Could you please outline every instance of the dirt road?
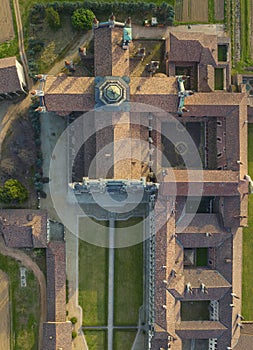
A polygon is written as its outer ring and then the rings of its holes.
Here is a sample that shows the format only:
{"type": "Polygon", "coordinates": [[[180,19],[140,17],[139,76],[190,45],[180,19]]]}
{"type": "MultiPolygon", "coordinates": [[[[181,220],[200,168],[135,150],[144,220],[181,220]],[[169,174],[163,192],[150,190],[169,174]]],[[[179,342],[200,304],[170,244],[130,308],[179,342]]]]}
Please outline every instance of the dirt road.
{"type": "MultiPolygon", "coordinates": [[[[45,277],[44,275],[35,262],[32,261],[26,254],[21,251],[15,249],[9,248],[8,249],[5,245],[2,237],[0,237],[0,253],[20,261],[27,269],[32,270],[35,276],[36,277],[40,287],[40,318],[39,341],[39,350],[42,350],[43,328],[43,324],[46,320],[46,282],[45,277]]],[[[3,349],[9,349],[7,348],[3,347],[5,348],[3,349]]]]}

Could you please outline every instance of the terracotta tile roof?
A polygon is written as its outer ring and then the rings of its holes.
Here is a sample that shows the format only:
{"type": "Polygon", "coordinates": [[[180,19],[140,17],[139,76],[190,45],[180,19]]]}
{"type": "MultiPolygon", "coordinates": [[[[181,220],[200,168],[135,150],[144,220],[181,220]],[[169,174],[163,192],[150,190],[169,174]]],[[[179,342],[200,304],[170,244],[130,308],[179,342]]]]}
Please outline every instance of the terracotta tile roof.
{"type": "Polygon", "coordinates": [[[227,170],[222,171],[214,170],[187,170],[173,169],[173,174],[174,178],[170,179],[167,175],[163,178],[165,182],[170,181],[170,182],[174,181],[179,182],[187,182],[192,179],[194,179],[196,183],[197,182],[208,182],[206,183],[214,182],[217,186],[217,183],[221,182],[228,183],[237,183],[238,185],[238,173],[233,171],[227,170]]]}
{"type": "Polygon", "coordinates": [[[204,283],[207,288],[222,287],[230,288],[232,286],[231,285],[219,272],[215,270],[205,269],[200,268],[194,269],[189,268],[184,270],[185,281],[186,283],[190,282],[192,287],[195,288],[200,288],[200,283],[204,283]]]}
{"type": "Polygon", "coordinates": [[[16,58],[14,55],[13,57],[1,58],[0,61],[0,69],[3,69],[17,65],[16,64],[16,58]]]}
{"type": "Polygon", "coordinates": [[[121,46],[123,37],[123,28],[114,27],[114,28],[105,27],[101,27],[94,30],[94,62],[95,76],[129,76],[129,50],[123,50],[121,46]]]}
{"type": "Polygon", "coordinates": [[[47,265],[47,320],[51,322],[64,322],[66,319],[66,261],[65,246],[65,242],[54,241],[48,244],[48,248],[46,253],[47,265]]]}
{"type": "Polygon", "coordinates": [[[72,326],[71,322],[67,322],[57,323],[49,322],[43,324],[43,350],[60,350],[58,349],[67,350],[71,350],[72,348],[72,326]]]}
{"type": "Polygon", "coordinates": [[[94,93],[94,78],[92,77],[69,77],[65,75],[61,75],[56,77],[50,76],[49,75],[46,79],[45,86],[44,90],[45,94],[82,94],[87,93],[85,94],[90,94],[94,93]]]}
{"type": "Polygon", "coordinates": [[[184,248],[212,247],[216,247],[223,243],[226,239],[231,237],[231,233],[227,232],[216,234],[215,234],[210,237],[207,237],[205,233],[178,233],[177,236],[177,240],[182,244],[184,248]]]}
{"type": "Polygon", "coordinates": [[[22,89],[21,85],[17,71],[16,62],[16,57],[11,57],[7,58],[4,58],[0,59],[0,93],[9,93],[17,91],[19,91],[22,89]]]}
{"type": "Polygon", "coordinates": [[[7,245],[11,247],[19,248],[23,247],[44,248],[47,246],[47,215],[46,211],[40,210],[18,209],[1,210],[0,217],[0,231],[4,236],[7,245]]]}
{"type": "MultiPolygon", "coordinates": [[[[226,233],[226,231],[221,225],[221,221],[218,214],[196,214],[193,218],[189,225],[184,229],[183,228],[183,233],[205,233],[207,232],[215,234],[222,233],[226,233]]],[[[183,218],[177,223],[176,230],[177,233],[181,233],[182,229],[185,225],[185,223],[189,223],[189,217],[190,219],[192,214],[185,214],[183,218]]]]}
{"type": "Polygon", "coordinates": [[[177,112],[178,104],[178,96],[176,95],[163,95],[158,93],[156,94],[147,94],[143,93],[142,95],[141,93],[136,95],[131,95],[131,102],[143,103],[144,104],[153,106],[161,109],[167,112],[175,113],[177,112]]]}
{"type": "Polygon", "coordinates": [[[178,62],[196,62],[205,61],[206,63],[210,62],[216,64],[217,60],[217,36],[213,35],[209,35],[202,33],[190,32],[192,33],[184,32],[175,32],[172,34],[171,32],[166,44],[167,50],[169,53],[169,61],[178,62]]]}
{"type": "Polygon", "coordinates": [[[95,104],[94,91],[94,78],[86,77],[71,77],[63,76],[53,77],[49,76],[46,81],[44,93],[45,93],[45,103],[48,111],[53,111],[66,112],[70,113],[72,111],[87,111],[93,109],[95,104]]]}
{"type": "Polygon", "coordinates": [[[179,336],[184,339],[202,339],[215,338],[219,338],[227,328],[221,323],[217,321],[182,321],[181,323],[176,325],[176,331],[179,336]]]}
{"type": "MultiPolygon", "coordinates": [[[[234,93],[220,92],[216,91],[218,92],[208,93],[202,93],[200,92],[193,95],[185,98],[185,105],[190,107],[191,106],[197,106],[201,105],[212,106],[238,106],[243,100],[245,96],[245,94],[238,93],[234,93]]],[[[213,116],[213,114],[209,113],[205,114],[208,116],[213,116]]],[[[222,112],[219,116],[223,116],[222,112]]]]}
{"type": "Polygon", "coordinates": [[[28,227],[21,226],[21,227],[9,225],[10,226],[4,226],[2,229],[2,233],[4,238],[5,244],[7,247],[18,248],[33,248],[32,230],[32,226],[28,227]]]}
{"type": "Polygon", "coordinates": [[[241,335],[237,344],[234,348],[234,350],[250,350],[252,349],[253,335],[241,334],[241,335]]]}
{"type": "Polygon", "coordinates": [[[171,185],[176,182],[177,195],[184,196],[188,195],[189,187],[192,192],[194,192],[194,188],[196,188],[196,194],[202,189],[199,184],[203,184],[202,190],[204,195],[217,195],[228,196],[235,195],[239,196],[238,185],[238,173],[234,171],[202,170],[186,170],[168,169],[168,175],[165,176],[161,184],[160,188],[160,192],[164,195],[170,195],[174,194],[175,190],[174,186],[171,185]]]}
{"type": "Polygon", "coordinates": [[[163,94],[169,95],[173,94],[171,95],[177,94],[178,90],[178,86],[177,79],[176,77],[169,77],[163,76],[165,77],[152,77],[148,78],[142,77],[131,77],[130,84],[130,94],[133,95],[151,95],[153,94],[158,95],[158,94],[165,95],[163,94]]]}
{"type": "MultiPolygon", "coordinates": [[[[202,293],[200,287],[200,283],[198,287],[199,288],[192,288],[192,294],[190,294],[185,291],[183,295],[183,297],[177,298],[175,299],[190,301],[202,301],[207,300],[205,301],[216,300],[220,300],[227,292],[233,290],[229,287],[209,287],[208,290],[208,294],[202,293]]],[[[220,320],[222,323],[222,315],[220,315],[220,320]]],[[[187,281],[185,278],[185,283],[189,283],[187,281]]],[[[231,309],[230,312],[231,314],[231,309]]]]}

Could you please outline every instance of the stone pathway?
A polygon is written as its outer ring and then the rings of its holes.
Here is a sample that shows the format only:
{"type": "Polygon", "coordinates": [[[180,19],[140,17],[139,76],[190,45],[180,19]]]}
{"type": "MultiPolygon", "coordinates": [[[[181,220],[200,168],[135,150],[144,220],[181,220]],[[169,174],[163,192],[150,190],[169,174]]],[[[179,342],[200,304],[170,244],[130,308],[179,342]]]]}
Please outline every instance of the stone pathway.
{"type": "Polygon", "coordinates": [[[110,220],[109,218],[109,262],[108,283],[108,350],[113,350],[113,326],[114,306],[114,264],[115,252],[114,248],[115,232],[115,220],[111,218],[110,220]]]}

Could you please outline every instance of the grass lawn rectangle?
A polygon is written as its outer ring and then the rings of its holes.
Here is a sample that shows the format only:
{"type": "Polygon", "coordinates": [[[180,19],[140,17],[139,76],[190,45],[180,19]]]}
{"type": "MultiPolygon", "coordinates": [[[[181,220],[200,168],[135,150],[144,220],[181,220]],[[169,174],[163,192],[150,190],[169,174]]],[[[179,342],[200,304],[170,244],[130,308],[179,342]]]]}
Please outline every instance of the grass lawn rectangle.
{"type": "Polygon", "coordinates": [[[20,282],[20,272],[19,268],[21,264],[10,258],[0,254],[0,268],[8,275],[10,282],[10,291],[11,313],[12,320],[11,349],[16,350],[38,350],[38,330],[40,314],[40,295],[39,286],[35,277],[31,271],[27,270],[26,278],[27,282],[27,287],[21,287],[20,282]]]}
{"type": "MultiPolygon", "coordinates": [[[[88,326],[99,326],[107,324],[108,283],[108,249],[90,244],[82,240],[79,240],[79,304],[83,310],[83,325],[88,326]]],[[[108,230],[107,226],[101,226],[101,230],[108,230]]]]}
{"type": "Polygon", "coordinates": [[[86,339],[89,350],[106,350],[107,348],[107,331],[84,331],[85,339],[86,339]]]}
{"type": "MultiPolygon", "coordinates": [[[[139,309],[143,302],[143,244],[141,243],[137,245],[124,248],[115,249],[115,273],[114,278],[115,282],[114,287],[114,325],[138,325],[138,315],[139,309]]],[[[121,226],[126,224],[135,223],[141,220],[137,218],[132,218],[126,222],[122,221],[116,221],[116,235],[121,226]]],[[[140,227],[143,231],[143,225],[137,225],[138,231],[140,227]]]]}
{"type": "Polygon", "coordinates": [[[209,309],[210,301],[205,301],[201,300],[203,301],[185,301],[181,302],[181,317],[182,321],[200,321],[209,320],[209,309]]]}
{"type": "Polygon", "coordinates": [[[208,248],[197,248],[196,251],[196,266],[207,266],[208,260],[208,248]]]}
{"type": "Polygon", "coordinates": [[[215,90],[223,90],[224,74],[223,68],[215,68],[215,90]]]}
{"type": "MultiPolygon", "coordinates": [[[[246,320],[251,321],[253,320],[253,265],[253,258],[252,260],[253,252],[253,237],[252,233],[253,229],[253,195],[249,196],[248,221],[248,227],[243,229],[243,265],[242,288],[242,313],[246,320]]],[[[248,159],[249,175],[253,178],[253,125],[248,123],[248,159]]]]}
{"type": "Polygon", "coordinates": [[[131,350],[136,336],[136,331],[126,330],[116,330],[114,331],[113,344],[113,350],[123,350],[121,349],[127,350],[131,350]]]}

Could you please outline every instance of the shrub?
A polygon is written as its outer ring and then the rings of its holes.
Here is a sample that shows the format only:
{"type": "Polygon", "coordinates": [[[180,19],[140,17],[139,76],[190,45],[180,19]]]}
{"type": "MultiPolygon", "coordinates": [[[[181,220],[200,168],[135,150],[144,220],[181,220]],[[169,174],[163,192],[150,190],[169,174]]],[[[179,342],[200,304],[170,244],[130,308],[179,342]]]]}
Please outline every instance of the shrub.
{"type": "Polygon", "coordinates": [[[77,318],[76,317],[72,317],[70,320],[72,324],[76,324],[77,322],[77,318]]]}
{"type": "Polygon", "coordinates": [[[77,332],[76,331],[72,331],[72,339],[75,339],[77,336],[77,332]]]}
{"type": "Polygon", "coordinates": [[[28,42],[28,48],[29,50],[33,50],[34,52],[34,54],[40,53],[44,46],[44,45],[43,41],[34,39],[32,38],[30,38],[28,42]]]}
{"type": "Polygon", "coordinates": [[[5,180],[4,186],[1,188],[0,193],[0,200],[5,203],[17,202],[20,203],[24,202],[28,197],[28,192],[27,190],[18,180],[14,179],[10,179],[6,181],[5,180]]]}
{"type": "Polygon", "coordinates": [[[95,16],[93,12],[90,10],[82,8],[78,8],[80,9],[75,10],[71,18],[73,27],[79,30],[86,29],[88,30],[92,28],[92,26],[93,20],[95,16]]]}
{"type": "Polygon", "coordinates": [[[61,26],[59,13],[52,7],[50,7],[46,9],[46,19],[51,29],[56,29],[56,30],[60,28],[60,26],[61,26]]]}

